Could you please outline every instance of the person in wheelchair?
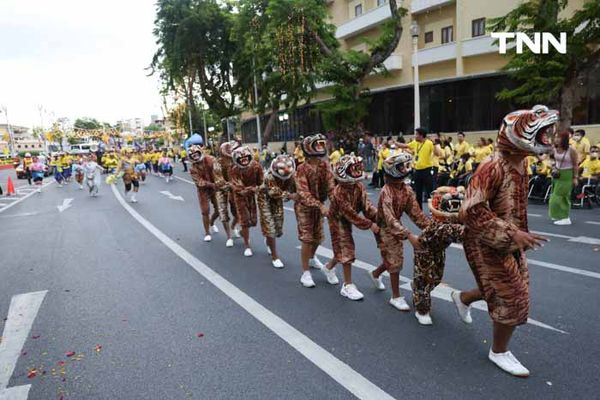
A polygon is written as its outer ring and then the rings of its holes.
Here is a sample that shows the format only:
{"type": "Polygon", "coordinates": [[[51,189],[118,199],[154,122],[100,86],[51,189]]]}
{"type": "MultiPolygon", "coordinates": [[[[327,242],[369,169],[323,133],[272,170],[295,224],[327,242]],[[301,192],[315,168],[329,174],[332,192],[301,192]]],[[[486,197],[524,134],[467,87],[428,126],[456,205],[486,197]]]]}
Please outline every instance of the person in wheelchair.
{"type": "Polygon", "coordinates": [[[467,186],[468,180],[473,171],[473,159],[469,153],[466,152],[461,155],[458,163],[455,169],[452,170],[450,174],[450,179],[447,185],[456,187],[461,186],[467,186]]]}
{"type": "Polygon", "coordinates": [[[548,189],[551,184],[551,176],[552,164],[547,154],[542,154],[534,157],[531,162],[529,170],[530,172],[530,181],[529,185],[530,189],[528,198],[538,198],[545,199],[548,194],[548,189]]]}
{"type": "Polygon", "coordinates": [[[596,145],[590,147],[590,153],[580,165],[580,178],[577,186],[574,190],[575,203],[581,203],[578,205],[583,206],[583,201],[587,198],[594,198],[598,203],[598,183],[600,179],[600,148],[596,145]]]}

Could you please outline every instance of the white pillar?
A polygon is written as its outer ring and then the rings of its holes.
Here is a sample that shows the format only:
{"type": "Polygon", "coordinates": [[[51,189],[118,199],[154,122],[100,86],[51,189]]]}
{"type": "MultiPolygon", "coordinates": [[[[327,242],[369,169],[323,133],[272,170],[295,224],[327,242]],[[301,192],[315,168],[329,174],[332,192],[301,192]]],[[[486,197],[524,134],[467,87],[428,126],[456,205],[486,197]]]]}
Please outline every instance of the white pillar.
{"type": "Polygon", "coordinates": [[[414,129],[421,127],[420,114],[420,101],[419,78],[418,50],[418,36],[413,36],[413,64],[414,102],[414,129]]]}

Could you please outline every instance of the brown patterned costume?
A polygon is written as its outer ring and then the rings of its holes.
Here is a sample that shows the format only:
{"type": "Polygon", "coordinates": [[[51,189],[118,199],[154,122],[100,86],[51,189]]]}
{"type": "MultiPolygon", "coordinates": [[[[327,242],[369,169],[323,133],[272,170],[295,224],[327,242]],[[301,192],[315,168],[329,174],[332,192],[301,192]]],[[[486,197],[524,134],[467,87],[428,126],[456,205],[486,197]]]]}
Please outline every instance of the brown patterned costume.
{"type": "Polygon", "coordinates": [[[215,183],[217,184],[217,188],[215,196],[217,202],[219,215],[222,222],[226,223],[230,221],[230,210],[232,216],[235,218],[237,214],[236,212],[233,195],[231,192],[230,181],[230,174],[232,166],[232,161],[230,157],[222,156],[214,163],[214,169],[215,173],[218,177],[215,183]]]}
{"type": "Polygon", "coordinates": [[[505,158],[502,153],[498,152],[480,165],[470,181],[465,200],[461,209],[461,218],[465,225],[464,250],[481,292],[488,305],[489,313],[493,321],[507,325],[514,326],[526,323],[529,310],[529,276],[526,255],[514,245],[512,237],[517,230],[528,231],[527,220],[527,202],[528,178],[525,158],[518,168],[512,167],[505,158]]]}
{"type": "Polygon", "coordinates": [[[400,219],[403,213],[406,213],[419,228],[424,229],[429,225],[430,221],[428,217],[424,214],[418,204],[413,190],[400,179],[387,178],[386,183],[382,189],[379,198],[377,220],[380,230],[378,237],[378,243],[383,261],[383,265],[389,273],[399,272],[402,268],[403,264],[403,241],[408,238],[410,231],[402,225],[400,219]]]}
{"type": "Polygon", "coordinates": [[[252,227],[257,225],[257,208],[255,195],[258,188],[263,184],[263,172],[262,168],[258,162],[252,160],[249,165],[245,168],[235,165],[230,169],[230,181],[232,188],[234,202],[238,220],[241,227],[252,227]]]}
{"type": "Polygon", "coordinates": [[[196,185],[199,203],[202,215],[208,217],[210,210],[210,203],[213,203],[213,214],[210,219],[211,223],[214,222],[219,215],[216,197],[216,182],[223,177],[219,177],[220,171],[215,172],[215,159],[209,155],[205,155],[200,162],[193,162],[190,170],[190,174],[193,180],[196,185]]]}
{"type": "Polygon", "coordinates": [[[257,199],[260,216],[260,223],[263,236],[273,238],[281,237],[283,233],[284,212],[283,203],[287,199],[287,195],[296,192],[296,187],[294,178],[292,177],[286,180],[279,179],[269,172],[265,177],[262,185],[257,193],[257,199]]]}
{"type": "Polygon", "coordinates": [[[298,237],[301,242],[311,244],[319,244],[324,240],[323,227],[323,218],[321,214],[320,207],[327,199],[329,192],[334,189],[335,184],[329,164],[323,160],[319,160],[318,166],[312,166],[308,160],[298,167],[296,173],[296,185],[299,196],[299,200],[295,202],[294,208],[297,220],[298,237]]]}
{"type": "Polygon", "coordinates": [[[431,293],[442,280],[445,263],[445,252],[452,242],[462,242],[464,233],[464,226],[461,224],[441,222],[434,219],[422,232],[419,238],[422,247],[421,251],[414,251],[414,265],[413,280],[411,285],[413,290],[413,303],[417,311],[421,314],[426,314],[430,312],[431,306],[431,293]]]}
{"type": "Polygon", "coordinates": [[[354,225],[360,229],[365,230],[369,229],[377,218],[377,210],[371,202],[368,197],[367,191],[361,183],[338,183],[331,193],[328,221],[335,261],[344,264],[355,262],[355,246],[352,234],[352,226],[354,225]]]}

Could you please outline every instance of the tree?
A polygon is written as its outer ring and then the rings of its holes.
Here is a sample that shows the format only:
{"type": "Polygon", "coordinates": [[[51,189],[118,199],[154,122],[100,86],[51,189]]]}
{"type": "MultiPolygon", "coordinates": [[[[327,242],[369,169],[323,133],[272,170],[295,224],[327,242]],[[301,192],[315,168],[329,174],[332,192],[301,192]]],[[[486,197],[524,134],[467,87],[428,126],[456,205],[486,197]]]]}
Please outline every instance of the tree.
{"type": "Polygon", "coordinates": [[[583,7],[568,18],[561,18],[559,14],[567,6],[567,0],[530,0],[521,4],[506,15],[491,21],[491,31],[523,32],[532,37],[534,32],[549,32],[558,37],[561,31],[567,34],[567,54],[561,54],[557,51],[552,51],[548,54],[535,54],[526,48],[521,54],[517,54],[514,47],[507,52],[510,59],[504,68],[518,83],[517,87],[503,90],[496,95],[499,100],[511,100],[521,105],[532,105],[536,103],[545,103],[560,110],[561,119],[560,128],[565,129],[572,124],[573,110],[583,96],[587,83],[593,72],[600,70],[600,1],[596,0],[585,2],[583,7]]]}
{"type": "Polygon", "coordinates": [[[144,131],[153,131],[151,132],[163,131],[164,129],[163,127],[157,124],[152,123],[144,128],[144,131]]]}
{"type": "Polygon", "coordinates": [[[76,129],[82,129],[89,130],[100,129],[104,126],[102,124],[98,122],[95,118],[85,117],[81,117],[83,118],[77,118],[73,126],[76,129]]]}

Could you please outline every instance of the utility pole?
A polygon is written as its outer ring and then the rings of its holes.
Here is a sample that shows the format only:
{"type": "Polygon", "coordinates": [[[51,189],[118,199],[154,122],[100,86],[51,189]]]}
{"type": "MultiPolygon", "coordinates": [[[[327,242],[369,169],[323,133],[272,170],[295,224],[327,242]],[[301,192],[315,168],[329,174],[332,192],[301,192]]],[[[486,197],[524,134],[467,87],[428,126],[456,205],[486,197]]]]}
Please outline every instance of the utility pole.
{"type": "Polygon", "coordinates": [[[15,151],[15,147],[14,136],[10,125],[8,115],[7,108],[6,106],[2,106],[2,111],[4,112],[6,120],[8,135],[9,133],[9,147],[11,152],[11,156],[14,155],[15,151]]]}
{"type": "Polygon", "coordinates": [[[191,99],[188,98],[188,110],[189,128],[190,131],[189,135],[190,137],[193,133],[192,121],[191,106],[191,99]]]}
{"type": "Polygon", "coordinates": [[[257,137],[259,152],[262,148],[262,137],[260,120],[260,116],[257,109],[258,96],[256,76],[255,65],[255,60],[253,56],[253,75],[254,97],[254,111],[256,115],[257,137]]]}

